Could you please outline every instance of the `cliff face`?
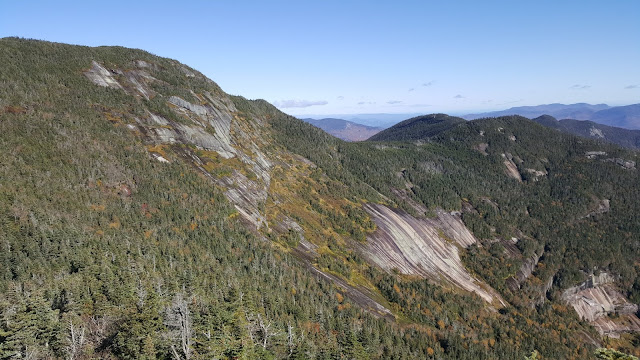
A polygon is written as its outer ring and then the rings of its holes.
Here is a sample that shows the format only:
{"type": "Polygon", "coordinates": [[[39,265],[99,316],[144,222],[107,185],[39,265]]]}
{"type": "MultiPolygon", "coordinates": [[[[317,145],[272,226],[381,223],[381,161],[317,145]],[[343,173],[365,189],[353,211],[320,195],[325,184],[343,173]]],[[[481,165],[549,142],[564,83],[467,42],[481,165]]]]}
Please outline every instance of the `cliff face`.
{"type": "Polygon", "coordinates": [[[499,295],[487,285],[472,277],[466,270],[460,260],[458,246],[470,245],[473,241],[473,237],[459,220],[448,214],[441,214],[435,219],[424,220],[415,218],[402,210],[393,210],[385,206],[376,204],[366,204],[365,208],[379,228],[368,237],[366,246],[364,250],[366,255],[372,262],[389,271],[396,270],[403,274],[418,275],[432,279],[437,282],[454,285],[468,291],[475,293],[489,303],[494,303],[501,306],[505,304],[499,295]],[[447,237],[452,234],[453,240],[447,237]]]}
{"type": "MultiPolygon", "coordinates": [[[[163,156],[165,146],[180,145],[178,153],[209,177],[215,184],[224,188],[226,196],[248,223],[255,229],[259,229],[267,223],[260,206],[266,202],[268,188],[270,184],[270,171],[271,163],[260,149],[266,144],[264,139],[251,136],[247,130],[259,125],[259,119],[239,119],[237,110],[229,97],[221,91],[214,93],[206,90],[199,93],[190,90],[185,95],[192,97],[191,102],[179,96],[160,93],[154,89],[166,86],[165,82],[151,75],[156,70],[155,66],[143,61],[136,61],[131,69],[109,69],[94,60],[91,68],[85,72],[86,77],[97,85],[124,91],[130,95],[147,99],[151,97],[162,106],[168,107],[173,113],[170,120],[148,109],[144,115],[135,117],[135,123],[126,124],[128,128],[139,135],[148,146],[150,152],[155,158],[165,162],[170,161],[163,156]],[[220,165],[227,166],[225,173],[212,174],[212,170],[220,165]]],[[[215,89],[215,84],[207,78],[180,65],[184,78],[198,78],[215,89]]]]}
{"type": "Polygon", "coordinates": [[[563,299],[570,304],[581,318],[590,322],[601,334],[613,337],[617,337],[622,333],[640,331],[640,320],[636,315],[638,309],[638,305],[630,303],[616,288],[614,284],[615,279],[606,273],[602,273],[597,276],[592,276],[589,280],[575,287],[567,289],[563,294],[563,299]]]}

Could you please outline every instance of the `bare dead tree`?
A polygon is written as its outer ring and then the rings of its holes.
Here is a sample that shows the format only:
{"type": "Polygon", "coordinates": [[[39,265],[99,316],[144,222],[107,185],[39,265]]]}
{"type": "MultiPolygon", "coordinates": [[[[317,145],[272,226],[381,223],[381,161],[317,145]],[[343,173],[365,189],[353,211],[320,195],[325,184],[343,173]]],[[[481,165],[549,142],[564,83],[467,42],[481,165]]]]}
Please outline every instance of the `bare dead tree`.
{"type": "Polygon", "coordinates": [[[274,337],[280,335],[280,332],[273,328],[273,323],[264,319],[259,313],[256,315],[246,315],[248,323],[248,328],[251,339],[253,340],[255,345],[259,345],[266,349],[268,344],[269,340],[274,337]]]}
{"type": "Polygon", "coordinates": [[[171,345],[172,352],[176,360],[189,360],[191,356],[192,334],[193,336],[192,322],[187,302],[182,294],[183,293],[177,293],[171,305],[167,310],[166,319],[166,323],[172,330],[172,337],[174,341],[179,342],[179,344],[182,356],[177,351],[174,344],[171,345]]]}
{"type": "Polygon", "coordinates": [[[69,320],[68,330],[69,332],[67,336],[68,345],[66,347],[67,352],[70,360],[76,359],[79,354],[80,353],[85,342],[85,327],[75,325],[72,320],[69,320]]]}

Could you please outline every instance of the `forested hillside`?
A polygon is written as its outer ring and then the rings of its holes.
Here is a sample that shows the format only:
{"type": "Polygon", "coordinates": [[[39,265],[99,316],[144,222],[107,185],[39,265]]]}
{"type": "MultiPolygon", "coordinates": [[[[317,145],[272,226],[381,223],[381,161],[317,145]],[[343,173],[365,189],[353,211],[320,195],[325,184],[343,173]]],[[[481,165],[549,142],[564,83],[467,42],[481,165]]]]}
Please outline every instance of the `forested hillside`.
{"type": "Polygon", "coordinates": [[[592,121],[585,121],[569,119],[558,120],[553,117],[545,115],[532,120],[545,126],[569,133],[584,137],[616,144],[620,146],[632,149],[640,149],[640,130],[631,130],[618,127],[604,125],[596,123],[592,121]]]}
{"type": "Polygon", "coordinates": [[[465,120],[461,118],[449,116],[445,114],[431,114],[412,118],[401,122],[371,137],[369,140],[374,141],[390,141],[425,140],[442,132],[465,122],[465,120]]]}
{"type": "Polygon", "coordinates": [[[292,359],[520,359],[538,353],[540,358],[595,358],[595,348],[608,345],[638,355],[638,337],[630,311],[640,300],[638,172],[636,153],[553,131],[518,116],[459,123],[428,133],[429,142],[398,132],[394,142],[346,143],[279,111],[265,101],[226,95],[214,82],[185,65],[141,51],[116,47],[92,48],[12,38],[0,39],[0,256],[0,358],[292,359]],[[437,245],[472,285],[471,290],[446,277],[437,266],[418,273],[381,264],[370,252],[383,230],[406,223],[413,226],[406,237],[393,233],[388,241],[398,249],[410,238],[425,249],[437,245]],[[588,289],[614,292],[627,302],[592,319],[580,319],[565,291],[598,276],[588,289]],[[370,209],[383,209],[394,216],[385,218],[370,209]],[[432,239],[411,235],[423,229],[432,239]]]}

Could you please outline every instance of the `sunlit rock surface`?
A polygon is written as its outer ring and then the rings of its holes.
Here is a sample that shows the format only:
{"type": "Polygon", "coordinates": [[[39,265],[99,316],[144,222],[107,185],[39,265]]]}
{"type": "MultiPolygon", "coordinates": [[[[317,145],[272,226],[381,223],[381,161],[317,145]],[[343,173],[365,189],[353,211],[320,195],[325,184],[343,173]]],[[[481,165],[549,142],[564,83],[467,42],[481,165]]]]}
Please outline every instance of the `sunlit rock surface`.
{"type": "Polygon", "coordinates": [[[616,288],[614,284],[615,279],[607,273],[601,273],[600,275],[594,276],[578,286],[567,289],[563,294],[563,299],[574,308],[579,317],[590,322],[601,334],[616,337],[625,332],[640,331],[640,320],[636,315],[638,309],[638,305],[630,303],[616,288]]]}
{"type": "Polygon", "coordinates": [[[461,223],[457,223],[450,217],[444,216],[428,220],[417,219],[401,210],[393,210],[383,205],[375,204],[366,204],[365,208],[379,228],[368,237],[366,246],[363,251],[370,260],[389,271],[397,271],[403,274],[407,274],[423,276],[444,284],[452,284],[467,291],[475,293],[488,302],[504,305],[504,301],[492,288],[472,277],[466,270],[460,260],[458,245],[471,243],[470,234],[460,228],[461,223]],[[450,234],[455,236],[456,232],[462,236],[449,239],[450,234]]]}

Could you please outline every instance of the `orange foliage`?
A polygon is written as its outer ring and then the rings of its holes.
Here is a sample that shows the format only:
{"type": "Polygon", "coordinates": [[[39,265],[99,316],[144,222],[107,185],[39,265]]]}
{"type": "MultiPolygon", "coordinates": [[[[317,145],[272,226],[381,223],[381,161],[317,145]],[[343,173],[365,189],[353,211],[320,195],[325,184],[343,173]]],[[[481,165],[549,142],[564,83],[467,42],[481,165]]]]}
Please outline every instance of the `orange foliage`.
{"type": "Polygon", "coordinates": [[[401,290],[395,283],[393,286],[394,291],[399,294],[401,295],[402,293],[401,294],[401,290]]]}
{"type": "Polygon", "coordinates": [[[104,211],[106,207],[104,206],[106,205],[92,205],[94,204],[90,205],[90,209],[94,211],[104,211]]]}
{"type": "Polygon", "coordinates": [[[157,144],[159,145],[147,145],[146,147],[149,152],[153,152],[157,153],[166,158],[166,156],[167,156],[163,145],[157,144]]]}

